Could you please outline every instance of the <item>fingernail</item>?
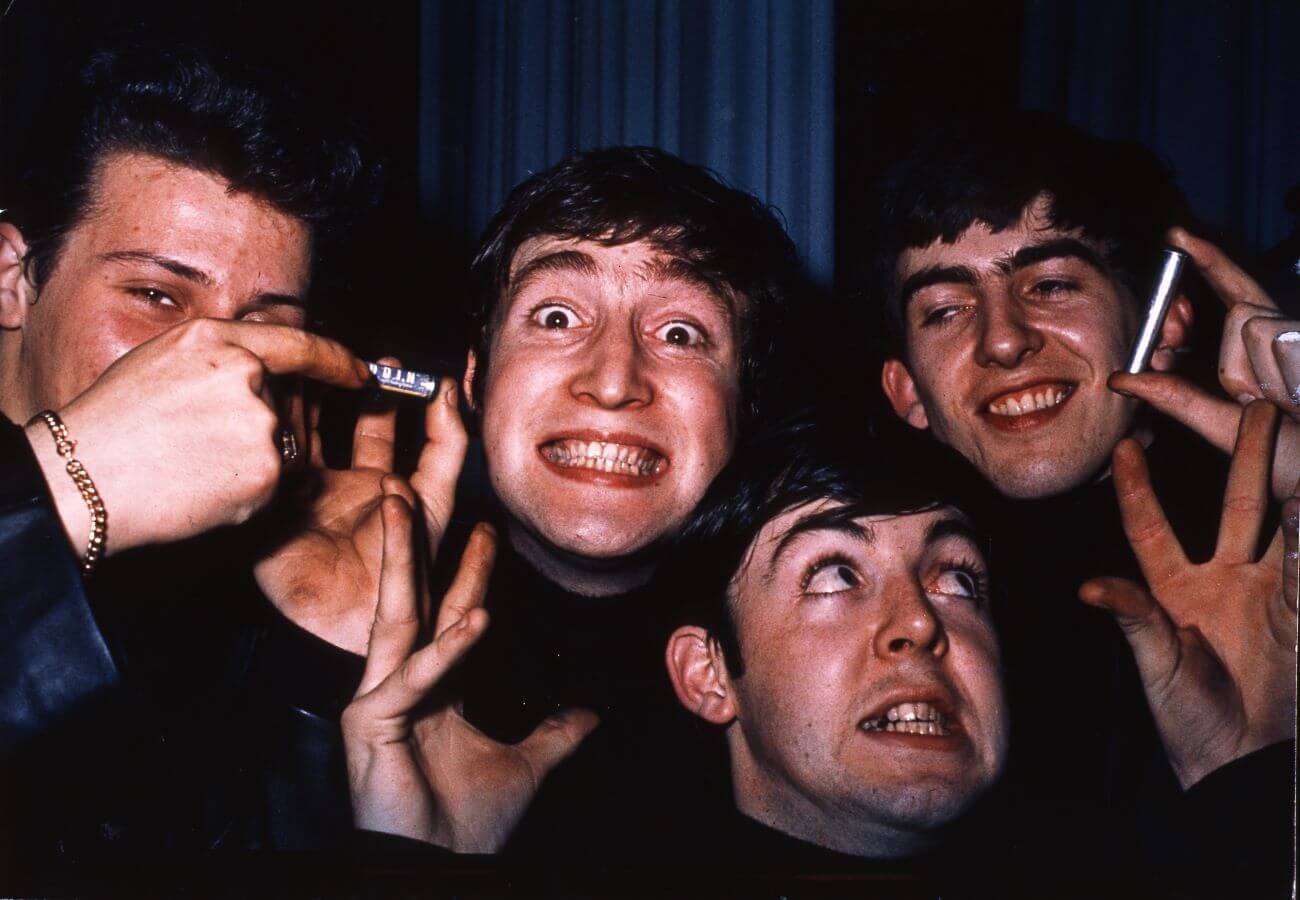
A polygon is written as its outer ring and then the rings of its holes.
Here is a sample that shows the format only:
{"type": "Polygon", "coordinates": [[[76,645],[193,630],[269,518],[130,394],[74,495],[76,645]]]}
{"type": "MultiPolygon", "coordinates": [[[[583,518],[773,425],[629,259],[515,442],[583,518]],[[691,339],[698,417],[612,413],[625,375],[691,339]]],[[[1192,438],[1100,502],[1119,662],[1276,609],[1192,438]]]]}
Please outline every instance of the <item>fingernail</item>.
{"type": "Polygon", "coordinates": [[[1252,394],[1244,392],[1236,396],[1236,402],[1240,405],[1249,405],[1255,398],[1252,394]]]}
{"type": "Polygon", "coordinates": [[[1295,343],[1300,343],[1300,331],[1293,331],[1280,332],[1274,339],[1275,342],[1284,344],[1295,343]]]}

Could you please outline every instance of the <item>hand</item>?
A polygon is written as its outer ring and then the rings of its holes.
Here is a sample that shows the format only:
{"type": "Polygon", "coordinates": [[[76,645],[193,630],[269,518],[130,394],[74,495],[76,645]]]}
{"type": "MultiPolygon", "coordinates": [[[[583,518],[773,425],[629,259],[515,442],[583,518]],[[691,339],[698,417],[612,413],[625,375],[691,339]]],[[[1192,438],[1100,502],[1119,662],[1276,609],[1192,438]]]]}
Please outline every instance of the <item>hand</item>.
{"type": "Polygon", "coordinates": [[[438,612],[433,642],[415,651],[420,626],[418,578],[411,538],[410,508],[403,497],[394,494],[382,502],[383,558],[379,596],[366,667],[356,698],[343,714],[342,724],[355,826],[415,838],[459,852],[491,853],[500,849],[534,797],[545,774],[571,753],[596,724],[591,712],[573,711],[550,717],[519,745],[500,744],[481,733],[444,700],[431,706],[426,702],[433,687],[487,628],[487,613],[482,607],[495,551],[495,533],[482,524],[471,534],[456,577],[438,612]]]}
{"type": "MultiPolygon", "coordinates": [[[[197,319],[179,325],[138,346],[117,360],[84,392],[58,412],[76,445],[76,454],[92,477],[108,511],[107,553],[186,538],[219,526],[244,522],[271,499],[281,476],[282,460],[277,438],[282,427],[265,384],[268,373],[300,375],[343,387],[359,388],[370,379],[364,364],[338,343],[297,329],[270,324],[197,319]]],[[[79,552],[90,525],[85,504],[65,471],[44,423],[36,420],[26,430],[71,541],[79,552]]]]}
{"type": "MultiPolygon", "coordinates": [[[[287,618],[324,640],[360,656],[366,653],[377,601],[383,544],[380,505],[385,495],[384,480],[393,471],[397,408],[391,404],[362,412],[354,430],[352,467],[344,470],[329,470],[319,454],[319,438],[314,439],[313,467],[320,481],[320,489],[313,499],[304,524],[255,566],[255,576],[262,591],[287,618]]],[[[426,410],[427,441],[416,476],[429,494],[440,499],[444,515],[449,515],[468,440],[458,412],[456,380],[444,377],[426,410]]],[[[390,478],[389,489],[414,504],[417,497],[400,478],[390,478]]],[[[428,529],[430,556],[436,556],[443,529],[428,529]]],[[[380,361],[398,366],[394,359],[380,361]]]]}
{"type": "Polygon", "coordinates": [[[1300,321],[1287,320],[1262,288],[1214,245],[1194,237],[1182,229],[1172,229],[1169,241],[1188,253],[1201,274],[1227,308],[1218,364],[1221,384],[1232,401],[1210,395],[1174,374],[1151,372],[1134,375],[1120,372],[1111,376],[1110,385],[1117,392],[1140,399],[1188,426],[1225,453],[1231,452],[1244,405],[1255,399],[1267,399],[1289,417],[1280,428],[1274,455],[1273,497],[1285,498],[1300,475],[1300,369],[1300,343],[1276,340],[1280,335],[1300,331],[1300,321]]]}
{"type": "MultiPolygon", "coordinates": [[[[1263,401],[1249,405],[1242,419],[1224,499],[1217,546],[1212,560],[1198,566],[1187,560],[1151,488],[1143,452],[1135,440],[1122,440],[1113,453],[1113,472],[1124,528],[1153,596],[1129,580],[1114,578],[1093,579],[1079,589],[1083,602],[1109,609],[1116,617],[1134,653],[1147,698],[1168,757],[1184,789],[1230,761],[1293,735],[1296,695],[1296,604],[1295,557],[1289,556],[1287,577],[1283,575],[1284,544],[1289,555],[1296,552],[1295,524],[1281,528],[1260,560],[1253,558],[1267,504],[1269,446],[1277,411],[1263,401]]],[[[1298,501],[1293,497],[1288,508],[1293,515],[1298,501]]]]}

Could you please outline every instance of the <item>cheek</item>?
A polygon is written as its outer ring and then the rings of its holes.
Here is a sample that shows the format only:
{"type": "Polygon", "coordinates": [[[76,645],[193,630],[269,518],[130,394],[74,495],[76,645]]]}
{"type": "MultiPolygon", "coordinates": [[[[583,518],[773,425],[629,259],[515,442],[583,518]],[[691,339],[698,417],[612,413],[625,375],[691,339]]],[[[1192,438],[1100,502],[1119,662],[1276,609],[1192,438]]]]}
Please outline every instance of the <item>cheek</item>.
{"type": "Polygon", "coordinates": [[[124,314],[94,303],[92,298],[71,297],[60,303],[49,303],[38,317],[34,317],[30,331],[35,347],[33,356],[38,368],[49,370],[42,373],[41,380],[48,385],[58,384],[60,396],[52,399],[57,406],[65,405],[91,385],[120,357],[164,331],[164,326],[124,314]]]}
{"type": "Polygon", "coordinates": [[[739,389],[737,379],[731,374],[703,367],[696,371],[679,372],[659,379],[659,401],[667,415],[679,423],[687,435],[689,444],[697,448],[700,466],[707,480],[711,480],[730,458],[736,438],[736,423],[739,406],[739,389]]]}

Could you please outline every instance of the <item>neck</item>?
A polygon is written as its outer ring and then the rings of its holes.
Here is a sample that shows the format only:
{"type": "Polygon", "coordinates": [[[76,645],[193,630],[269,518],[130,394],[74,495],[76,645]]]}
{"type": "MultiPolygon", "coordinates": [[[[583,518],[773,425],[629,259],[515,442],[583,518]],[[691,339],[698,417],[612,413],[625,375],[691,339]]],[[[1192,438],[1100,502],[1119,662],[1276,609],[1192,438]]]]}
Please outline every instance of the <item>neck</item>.
{"type": "Polygon", "coordinates": [[[20,363],[18,349],[8,338],[8,333],[0,333],[0,414],[15,424],[22,425],[36,413],[39,409],[29,409],[32,404],[24,380],[18,377],[20,363]]]}
{"type": "Polygon", "coordinates": [[[878,821],[851,803],[840,806],[820,804],[805,796],[790,784],[775,785],[770,778],[758,774],[752,759],[748,766],[732,753],[733,788],[738,811],[762,824],[805,842],[844,854],[870,859],[889,859],[913,856],[932,848],[936,842],[936,835],[923,831],[904,829],[878,821]]]}
{"type": "Polygon", "coordinates": [[[648,584],[653,574],[653,563],[639,555],[633,558],[621,558],[606,560],[587,558],[556,548],[512,519],[507,523],[507,533],[513,549],[547,579],[571,593],[589,597],[606,597],[620,595],[648,584]]]}

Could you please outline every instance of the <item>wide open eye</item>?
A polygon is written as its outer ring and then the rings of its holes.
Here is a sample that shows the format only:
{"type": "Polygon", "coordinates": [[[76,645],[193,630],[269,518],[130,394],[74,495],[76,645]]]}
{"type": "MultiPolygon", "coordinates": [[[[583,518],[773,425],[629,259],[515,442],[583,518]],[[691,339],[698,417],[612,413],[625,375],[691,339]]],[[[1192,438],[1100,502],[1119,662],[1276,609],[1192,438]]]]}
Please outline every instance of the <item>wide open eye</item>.
{"type": "Polygon", "coordinates": [[[672,345],[686,347],[697,346],[704,343],[706,339],[704,332],[698,327],[690,323],[675,321],[662,326],[655,332],[655,336],[660,340],[672,345]]]}
{"type": "Polygon", "coordinates": [[[557,304],[546,304],[535,309],[532,314],[532,320],[537,324],[547,329],[565,329],[574,327],[578,322],[577,316],[567,307],[557,304]]]}
{"type": "Polygon", "coordinates": [[[976,600],[979,596],[979,583],[973,574],[963,569],[949,569],[940,573],[935,582],[934,590],[939,593],[967,597],[976,600]]]}
{"type": "Polygon", "coordinates": [[[846,559],[836,557],[820,561],[812,565],[804,579],[804,592],[808,594],[832,594],[851,589],[860,585],[862,581],[858,574],[846,559]]]}

